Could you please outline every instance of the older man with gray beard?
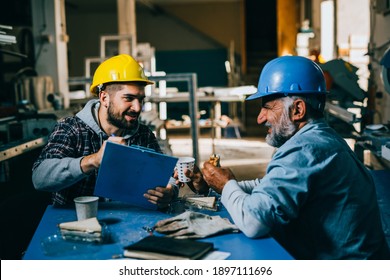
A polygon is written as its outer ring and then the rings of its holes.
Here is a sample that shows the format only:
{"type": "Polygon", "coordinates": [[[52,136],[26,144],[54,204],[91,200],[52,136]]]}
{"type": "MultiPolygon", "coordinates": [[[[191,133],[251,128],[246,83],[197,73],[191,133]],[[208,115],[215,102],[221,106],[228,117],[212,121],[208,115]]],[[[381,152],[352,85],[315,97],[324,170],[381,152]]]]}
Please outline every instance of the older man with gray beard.
{"type": "Polygon", "coordinates": [[[203,193],[209,187],[221,195],[221,201],[238,227],[249,237],[254,238],[271,234],[296,259],[390,259],[389,251],[382,228],[374,184],[370,174],[344,140],[333,129],[328,126],[323,117],[326,92],[325,79],[319,66],[307,58],[294,56],[278,57],[266,64],[260,76],[257,92],[250,96],[246,100],[261,100],[261,109],[256,122],[268,126],[267,143],[278,148],[268,166],[264,178],[238,182],[230,169],[216,167],[209,163],[205,163],[201,172],[192,173],[194,187],[203,193]]]}

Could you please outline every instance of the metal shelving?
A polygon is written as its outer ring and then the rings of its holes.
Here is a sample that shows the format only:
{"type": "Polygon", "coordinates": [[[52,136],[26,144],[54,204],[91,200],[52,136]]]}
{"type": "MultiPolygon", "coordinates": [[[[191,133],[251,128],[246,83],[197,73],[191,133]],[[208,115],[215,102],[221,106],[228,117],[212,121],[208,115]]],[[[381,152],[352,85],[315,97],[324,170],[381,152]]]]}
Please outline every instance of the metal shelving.
{"type": "MultiPolygon", "coordinates": [[[[168,82],[186,82],[189,94],[185,102],[189,102],[189,115],[191,120],[190,129],[192,141],[192,148],[193,156],[198,163],[199,161],[199,146],[198,142],[199,136],[199,126],[197,120],[198,107],[197,86],[197,73],[182,73],[178,74],[167,74],[164,76],[151,76],[148,78],[158,83],[163,81],[168,82]]],[[[161,92],[159,98],[163,98],[158,101],[153,101],[153,96],[150,96],[146,99],[150,102],[165,102],[167,101],[161,92]]]]}

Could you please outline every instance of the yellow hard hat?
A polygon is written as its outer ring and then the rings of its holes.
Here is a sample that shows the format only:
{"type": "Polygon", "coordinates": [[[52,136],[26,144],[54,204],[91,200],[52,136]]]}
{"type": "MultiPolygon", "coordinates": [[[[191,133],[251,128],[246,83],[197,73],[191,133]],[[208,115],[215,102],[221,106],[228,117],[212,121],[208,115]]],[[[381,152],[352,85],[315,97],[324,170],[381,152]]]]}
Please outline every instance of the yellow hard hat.
{"type": "Polygon", "coordinates": [[[107,83],[116,82],[144,82],[147,84],[153,84],[154,82],[149,80],[145,75],[143,69],[140,65],[134,58],[129,55],[125,54],[119,54],[121,55],[114,56],[106,60],[99,65],[94,74],[93,79],[92,85],[90,87],[90,92],[93,94],[98,94],[97,87],[101,85],[102,86],[107,83]]]}

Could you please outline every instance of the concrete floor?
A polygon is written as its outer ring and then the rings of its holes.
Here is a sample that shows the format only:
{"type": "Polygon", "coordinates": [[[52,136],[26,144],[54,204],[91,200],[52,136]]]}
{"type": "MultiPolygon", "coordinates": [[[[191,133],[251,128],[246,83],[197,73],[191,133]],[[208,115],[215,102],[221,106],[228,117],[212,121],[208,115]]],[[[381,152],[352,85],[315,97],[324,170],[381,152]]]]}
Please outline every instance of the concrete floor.
{"type": "MultiPolygon", "coordinates": [[[[231,168],[238,180],[253,179],[264,175],[266,167],[274,152],[274,148],[265,143],[264,138],[244,138],[240,139],[234,138],[215,139],[213,140],[209,137],[201,137],[199,140],[199,147],[200,167],[202,166],[204,161],[208,160],[211,154],[215,153],[220,155],[222,166],[231,168]]],[[[170,147],[174,156],[192,156],[192,141],[190,137],[186,136],[174,136],[169,138],[170,147]]]]}

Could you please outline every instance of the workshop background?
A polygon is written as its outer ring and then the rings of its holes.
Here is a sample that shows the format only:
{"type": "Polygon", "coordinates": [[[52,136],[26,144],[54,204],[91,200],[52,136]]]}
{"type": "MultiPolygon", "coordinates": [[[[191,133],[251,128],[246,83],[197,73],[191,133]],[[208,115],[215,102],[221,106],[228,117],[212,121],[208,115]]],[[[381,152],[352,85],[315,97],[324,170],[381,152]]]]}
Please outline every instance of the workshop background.
{"type": "MultiPolygon", "coordinates": [[[[34,190],[31,180],[31,168],[56,121],[65,116],[75,114],[91,97],[88,90],[92,75],[98,64],[106,58],[119,53],[128,53],[136,57],[157,85],[150,89],[142,120],[154,130],[165,152],[177,156],[195,156],[199,165],[213,153],[220,153],[222,165],[231,167],[239,179],[262,176],[274,150],[263,141],[267,130],[255,124],[260,105],[255,102],[245,102],[245,97],[256,89],[261,68],[270,60],[281,55],[299,55],[309,57],[318,62],[324,71],[330,93],[326,108],[326,116],[329,122],[348,142],[369,169],[390,169],[390,28],[390,0],[266,0],[59,0],[15,0],[8,3],[0,20],[0,203],[1,221],[6,229],[1,231],[0,259],[20,259],[30,240],[50,199],[50,194],[34,190]]],[[[390,191],[379,192],[386,235],[390,238],[390,191]]]]}

